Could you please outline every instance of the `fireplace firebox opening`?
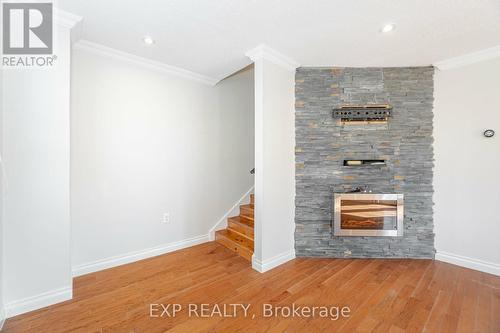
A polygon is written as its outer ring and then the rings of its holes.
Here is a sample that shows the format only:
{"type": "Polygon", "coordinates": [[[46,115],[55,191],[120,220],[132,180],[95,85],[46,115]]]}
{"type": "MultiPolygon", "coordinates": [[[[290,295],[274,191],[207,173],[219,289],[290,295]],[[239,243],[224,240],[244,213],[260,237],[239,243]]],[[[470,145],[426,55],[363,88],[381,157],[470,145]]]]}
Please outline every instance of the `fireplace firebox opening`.
{"type": "Polygon", "coordinates": [[[334,236],[403,236],[404,204],[404,194],[384,194],[362,193],[336,193],[334,196],[334,236]]]}

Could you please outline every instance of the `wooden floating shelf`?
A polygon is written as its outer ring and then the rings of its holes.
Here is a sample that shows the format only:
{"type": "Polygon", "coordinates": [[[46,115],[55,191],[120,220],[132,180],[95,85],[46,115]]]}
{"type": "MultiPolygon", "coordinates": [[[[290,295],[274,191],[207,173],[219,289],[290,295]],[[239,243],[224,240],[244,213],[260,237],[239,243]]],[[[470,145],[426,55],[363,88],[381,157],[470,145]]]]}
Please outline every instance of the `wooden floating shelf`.
{"type": "Polygon", "coordinates": [[[344,125],[361,125],[380,124],[387,124],[388,122],[388,120],[386,119],[384,120],[341,120],[341,123],[344,125]]]}
{"type": "Polygon", "coordinates": [[[367,165],[374,166],[386,166],[386,161],[384,160],[344,160],[343,162],[343,166],[351,167],[362,166],[369,166],[367,165]]]}

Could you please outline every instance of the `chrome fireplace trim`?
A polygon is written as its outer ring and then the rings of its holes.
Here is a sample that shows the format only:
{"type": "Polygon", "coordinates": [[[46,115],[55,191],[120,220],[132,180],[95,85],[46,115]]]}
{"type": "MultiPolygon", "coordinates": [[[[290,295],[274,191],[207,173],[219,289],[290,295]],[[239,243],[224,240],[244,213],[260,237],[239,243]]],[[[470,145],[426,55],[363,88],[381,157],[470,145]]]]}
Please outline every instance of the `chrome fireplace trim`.
{"type": "Polygon", "coordinates": [[[404,194],[384,194],[362,193],[334,193],[334,203],[333,236],[386,236],[399,237],[403,236],[404,205],[404,194]],[[363,230],[341,229],[341,199],[350,200],[393,200],[397,201],[397,214],[396,230],[363,230]]]}

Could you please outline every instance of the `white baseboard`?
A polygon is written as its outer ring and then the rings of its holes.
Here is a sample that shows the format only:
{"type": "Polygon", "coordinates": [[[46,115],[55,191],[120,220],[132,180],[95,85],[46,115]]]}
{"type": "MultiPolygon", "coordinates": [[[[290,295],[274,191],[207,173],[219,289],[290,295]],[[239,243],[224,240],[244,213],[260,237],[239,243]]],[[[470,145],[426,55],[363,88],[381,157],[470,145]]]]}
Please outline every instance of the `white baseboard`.
{"type": "Polygon", "coordinates": [[[238,215],[238,210],[240,205],[248,201],[250,195],[253,191],[253,185],[224,215],[210,230],[208,234],[195,237],[143,250],[131,252],[125,254],[107,258],[84,264],[73,267],[72,272],[73,277],[79,276],[114,267],[134,262],[140,260],[145,259],[178,250],[215,240],[215,231],[223,229],[227,227],[227,218],[233,215],[238,215]]]}
{"type": "Polygon", "coordinates": [[[5,317],[9,318],[25,313],[45,307],[61,302],[66,301],[72,299],[72,286],[68,286],[46,292],[33,296],[22,299],[9,303],[5,305],[5,317]]]}
{"type": "Polygon", "coordinates": [[[488,262],[468,257],[457,255],[450,253],[438,251],[435,256],[435,259],[441,261],[472,269],[500,276],[500,265],[494,263],[488,262]]]}
{"type": "Polygon", "coordinates": [[[72,268],[72,275],[75,277],[114,267],[134,262],[140,260],[160,255],[181,249],[215,240],[215,231],[227,228],[227,218],[233,215],[238,215],[238,210],[240,205],[248,201],[250,195],[253,191],[253,185],[224,215],[210,230],[208,234],[195,237],[143,250],[131,252],[125,254],[107,258],[84,264],[79,265],[72,268]]]}
{"type": "Polygon", "coordinates": [[[261,273],[263,273],[274,268],[287,262],[295,258],[295,250],[294,250],[280,254],[268,259],[261,261],[252,256],[252,268],[256,270],[261,273]]]}
{"type": "Polygon", "coordinates": [[[187,239],[150,248],[138,251],[130,252],[125,254],[107,258],[84,264],[73,267],[72,272],[73,277],[79,276],[122,265],[126,264],[171,252],[193,246],[210,241],[209,234],[199,236],[187,239]]]}
{"type": "Polygon", "coordinates": [[[253,193],[254,187],[253,185],[245,194],[243,194],[241,198],[228,210],[210,230],[209,233],[210,239],[211,241],[215,240],[215,232],[223,229],[227,228],[227,220],[229,217],[239,215],[239,206],[246,203],[250,202],[250,194],[253,193]]]}

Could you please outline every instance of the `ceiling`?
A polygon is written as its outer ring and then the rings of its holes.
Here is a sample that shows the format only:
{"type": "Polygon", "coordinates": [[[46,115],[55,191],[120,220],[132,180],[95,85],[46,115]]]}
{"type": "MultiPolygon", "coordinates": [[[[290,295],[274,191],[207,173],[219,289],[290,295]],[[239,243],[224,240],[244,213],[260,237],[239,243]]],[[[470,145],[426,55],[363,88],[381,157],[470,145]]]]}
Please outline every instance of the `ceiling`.
{"type": "Polygon", "coordinates": [[[495,46],[500,45],[500,0],[275,0],[57,0],[56,7],[84,17],[82,38],[109,47],[185,69],[219,80],[251,63],[244,53],[263,43],[295,60],[303,66],[406,66],[429,65],[439,61],[495,46]],[[385,23],[396,23],[396,30],[385,35],[379,31],[385,23]],[[144,45],[141,38],[145,35],[151,35],[157,42],[151,46],[144,45]]]}

